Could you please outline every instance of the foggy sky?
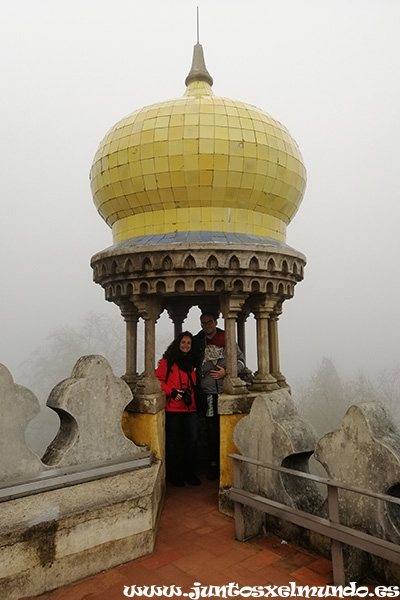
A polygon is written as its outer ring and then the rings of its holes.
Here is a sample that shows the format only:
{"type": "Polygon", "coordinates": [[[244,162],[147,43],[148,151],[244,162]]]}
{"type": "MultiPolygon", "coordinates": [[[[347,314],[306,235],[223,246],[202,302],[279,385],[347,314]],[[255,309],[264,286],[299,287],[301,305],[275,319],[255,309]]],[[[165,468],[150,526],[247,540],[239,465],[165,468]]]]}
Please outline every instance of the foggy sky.
{"type": "Polygon", "coordinates": [[[101,220],[92,202],[88,175],[96,149],[109,128],[130,112],[153,103],[182,96],[196,38],[196,6],[200,6],[200,37],[208,69],[214,79],[213,93],[255,105],[285,124],[300,147],[309,177],[303,203],[287,231],[287,243],[307,256],[305,279],[296,286],[294,299],[285,302],[280,324],[281,369],[289,381],[308,376],[323,356],[330,357],[345,375],[361,370],[370,375],[399,359],[399,228],[400,50],[400,3],[396,0],[246,0],[113,0],[23,0],[2,3],[0,18],[1,125],[0,230],[0,359],[17,378],[19,365],[55,327],[76,323],[90,311],[118,315],[117,307],[105,302],[102,288],[92,282],[91,256],[112,244],[111,229],[101,220]]]}

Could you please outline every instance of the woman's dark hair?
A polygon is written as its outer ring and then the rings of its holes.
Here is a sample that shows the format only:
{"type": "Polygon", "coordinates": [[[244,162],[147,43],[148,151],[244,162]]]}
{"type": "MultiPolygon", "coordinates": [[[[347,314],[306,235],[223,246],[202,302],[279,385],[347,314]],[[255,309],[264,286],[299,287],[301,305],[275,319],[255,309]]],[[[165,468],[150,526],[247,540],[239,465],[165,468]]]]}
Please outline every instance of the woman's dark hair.
{"type": "Polygon", "coordinates": [[[179,334],[168,347],[162,356],[167,360],[167,367],[170,368],[175,364],[178,364],[179,368],[186,371],[188,369],[190,370],[194,365],[193,338],[193,336],[190,332],[186,331],[179,334]],[[185,337],[189,337],[192,342],[192,346],[190,351],[186,355],[180,351],[180,346],[181,340],[185,337]]]}

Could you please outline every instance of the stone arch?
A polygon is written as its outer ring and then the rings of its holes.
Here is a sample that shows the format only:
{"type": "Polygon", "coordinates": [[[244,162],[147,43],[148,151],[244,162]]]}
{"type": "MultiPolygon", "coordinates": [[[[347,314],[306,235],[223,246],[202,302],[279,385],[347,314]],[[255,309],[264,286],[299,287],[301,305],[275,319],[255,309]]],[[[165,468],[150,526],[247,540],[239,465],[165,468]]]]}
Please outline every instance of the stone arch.
{"type": "Polygon", "coordinates": [[[187,255],[184,261],[183,266],[186,269],[192,269],[196,268],[196,262],[194,258],[190,253],[189,255],[187,255]]]}
{"type": "Polygon", "coordinates": [[[213,254],[208,258],[207,263],[207,268],[212,269],[216,269],[219,267],[219,263],[217,258],[213,254]]]}
{"type": "Polygon", "coordinates": [[[101,267],[101,273],[102,277],[106,276],[107,272],[107,270],[105,264],[103,263],[101,267]]]}
{"type": "Polygon", "coordinates": [[[166,286],[164,281],[158,281],[156,284],[156,292],[160,294],[162,294],[166,293],[166,286]]]}
{"type": "Polygon", "coordinates": [[[221,292],[225,290],[225,283],[223,280],[219,279],[217,279],[214,283],[214,290],[217,292],[221,292]]]}
{"type": "Polygon", "coordinates": [[[273,282],[269,281],[270,282],[267,282],[266,291],[269,295],[270,294],[274,293],[274,286],[273,282]]]}
{"type": "Polygon", "coordinates": [[[114,259],[111,266],[111,274],[113,275],[117,273],[118,271],[118,266],[116,261],[114,259]]]}
{"type": "Polygon", "coordinates": [[[126,293],[129,297],[130,296],[133,294],[133,285],[130,283],[129,282],[126,288],[126,293]]]}
{"type": "Polygon", "coordinates": [[[125,272],[132,273],[133,271],[133,264],[131,259],[129,258],[128,258],[125,263],[125,264],[124,268],[125,272]]]}
{"type": "Polygon", "coordinates": [[[122,287],[119,283],[116,287],[116,296],[120,297],[122,294],[122,287]]]}
{"type": "Polygon", "coordinates": [[[296,262],[294,260],[293,265],[293,275],[297,276],[298,272],[298,267],[296,262]]]}
{"type": "Polygon", "coordinates": [[[239,279],[235,279],[233,283],[233,287],[234,291],[239,292],[243,291],[243,281],[239,279]]]}
{"type": "Polygon", "coordinates": [[[240,262],[237,256],[235,255],[234,255],[230,258],[229,263],[229,269],[235,270],[240,269],[240,262]]]}
{"type": "Polygon", "coordinates": [[[288,264],[285,258],[282,262],[282,272],[286,274],[287,274],[289,270],[288,268],[288,264]]]}
{"type": "Polygon", "coordinates": [[[152,270],[152,263],[149,257],[145,257],[142,263],[142,270],[144,271],[148,271],[152,270]]]}
{"type": "Polygon", "coordinates": [[[280,283],[278,287],[278,293],[279,295],[283,295],[284,293],[284,288],[283,283],[280,283]]]}
{"type": "Polygon", "coordinates": [[[161,268],[164,270],[171,270],[173,266],[172,260],[170,256],[168,255],[167,255],[163,258],[161,268]]]}
{"type": "Polygon", "coordinates": [[[148,294],[149,290],[149,286],[147,282],[143,282],[140,284],[140,288],[139,293],[142,294],[148,294]]]}
{"type": "Polygon", "coordinates": [[[260,282],[257,280],[253,280],[251,283],[251,292],[259,292],[260,290],[260,282]]]}
{"type": "Polygon", "coordinates": [[[259,263],[258,259],[254,256],[253,256],[250,261],[249,266],[250,269],[253,270],[259,270],[259,263]]]}
{"type": "Polygon", "coordinates": [[[200,293],[205,291],[205,284],[204,280],[200,279],[199,279],[195,281],[195,283],[194,288],[196,292],[200,293]]]}
{"type": "Polygon", "coordinates": [[[112,298],[113,296],[113,289],[111,285],[107,288],[106,295],[107,300],[108,298],[112,298]]]}
{"type": "Polygon", "coordinates": [[[267,267],[267,271],[272,272],[276,270],[276,267],[274,259],[272,257],[268,260],[267,267]]]}
{"type": "Polygon", "coordinates": [[[288,283],[286,287],[286,294],[290,296],[292,295],[292,287],[290,283],[288,283]]]}
{"type": "Polygon", "coordinates": [[[182,280],[177,280],[175,283],[175,291],[179,293],[184,293],[185,291],[185,282],[182,280]]]}

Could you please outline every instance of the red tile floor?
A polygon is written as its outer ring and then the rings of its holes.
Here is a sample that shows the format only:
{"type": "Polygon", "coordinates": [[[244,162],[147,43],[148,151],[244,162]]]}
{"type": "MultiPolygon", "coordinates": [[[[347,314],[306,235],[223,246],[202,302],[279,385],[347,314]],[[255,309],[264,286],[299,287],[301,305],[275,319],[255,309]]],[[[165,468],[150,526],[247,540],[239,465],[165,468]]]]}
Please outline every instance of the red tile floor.
{"type": "Polygon", "coordinates": [[[182,591],[188,593],[196,581],[204,586],[215,585],[227,585],[232,581],[240,586],[286,585],[292,581],[300,585],[324,585],[332,582],[331,562],[292,545],[284,542],[274,536],[260,537],[245,543],[235,541],[234,520],[220,513],[217,508],[218,483],[204,480],[198,488],[187,485],[182,489],[167,485],[165,503],[160,522],[156,546],[153,553],[74,584],[37,596],[36,600],[122,600],[127,597],[124,593],[124,586],[174,585],[182,587],[182,591]]]}

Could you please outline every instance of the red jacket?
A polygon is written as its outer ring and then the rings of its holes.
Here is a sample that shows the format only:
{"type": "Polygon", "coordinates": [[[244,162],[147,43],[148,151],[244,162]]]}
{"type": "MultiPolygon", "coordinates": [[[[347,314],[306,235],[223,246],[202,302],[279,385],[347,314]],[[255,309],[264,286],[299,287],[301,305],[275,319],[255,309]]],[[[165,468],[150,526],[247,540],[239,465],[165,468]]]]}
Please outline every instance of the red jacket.
{"type": "Polygon", "coordinates": [[[180,370],[176,364],[173,365],[166,382],[167,370],[167,362],[164,357],[156,370],[155,375],[161,382],[161,386],[167,397],[165,410],[173,412],[188,412],[189,407],[189,412],[196,411],[193,386],[196,384],[196,377],[194,369],[191,370],[190,377],[188,375],[185,371],[180,370]],[[177,390],[190,388],[192,396],[192,404],[188,407],[184,403],[183,399],[177,400],[171,397],[172,390],[175,389],[177,390]]]}

